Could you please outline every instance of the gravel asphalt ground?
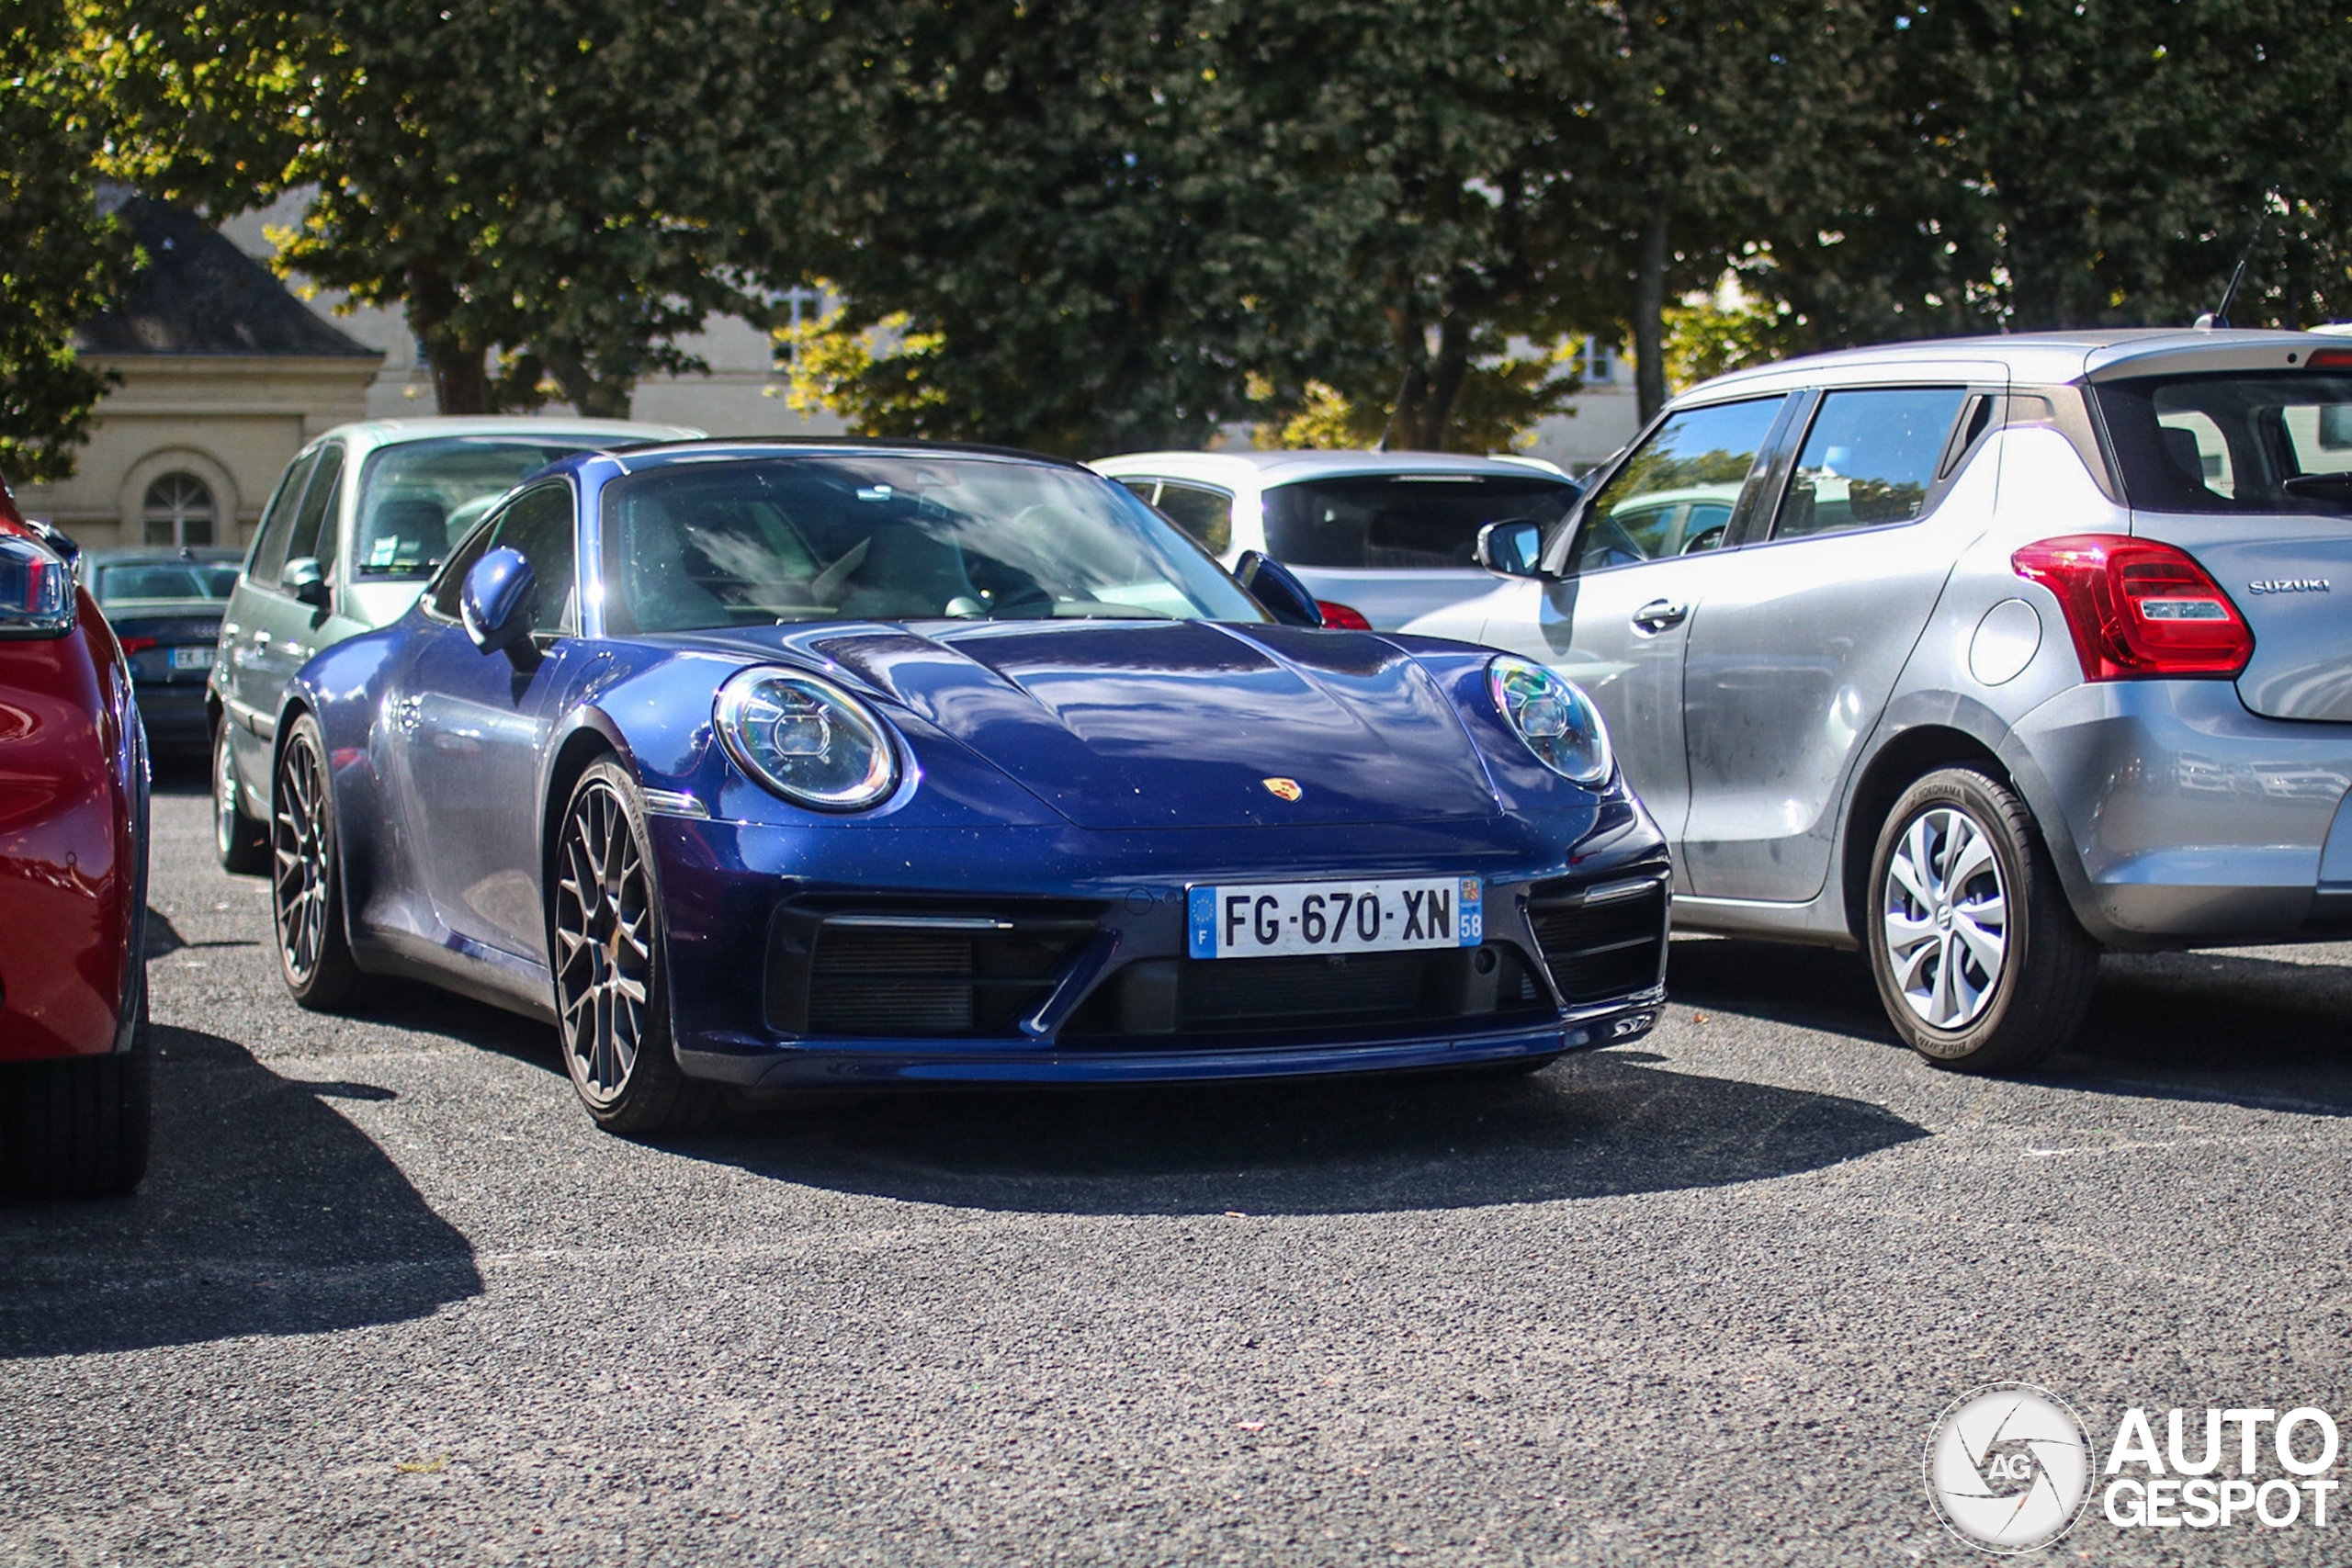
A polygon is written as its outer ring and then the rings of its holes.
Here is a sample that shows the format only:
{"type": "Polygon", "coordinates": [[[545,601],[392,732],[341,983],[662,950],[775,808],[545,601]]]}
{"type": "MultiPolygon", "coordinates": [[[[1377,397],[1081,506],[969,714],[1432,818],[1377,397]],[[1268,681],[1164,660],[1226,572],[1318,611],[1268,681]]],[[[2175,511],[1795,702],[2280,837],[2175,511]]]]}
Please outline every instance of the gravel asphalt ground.
{"type": "MultiPolygon", "coordinates": [[[[2086,1417],[2098,1463],[2126,1408],[2233,1406],[2323,1406],[2352,1424],[2346,1172],[2352,1149],[2352,946],[2110,959],[2081,1049],[2027,1078],[1984,1081],[1938,1072],[1893,1043],[1857,957],[1714,940],[1677,942],[1670,1016],[1652,1039],[1510,1082],[1418,1078],[1282,1089],[884,1097],[774,1109],[660,1146],[599,1134],[578,1111],[546,1028],[418,987],[392,987],[364,1015],[323,1019],[295,1009],[275,976],[264,884],[214,867],[199,783],[181,777],[157,803],[153,878],[159,1140],[147,1186],[129,1202],[0,1207],[0,1562],[17,1563],[1630,1563],[1984,1562],[1939,1525],[1922,1489],[1921,1449],[1938,1412],[1976,1384],[2018,1379],[2058,1391],[2086,1417]]],[[[2340,1562],[2339,1529],[2119,1529],[2097,1503],[2048,1561],[2340,1562]]]]}

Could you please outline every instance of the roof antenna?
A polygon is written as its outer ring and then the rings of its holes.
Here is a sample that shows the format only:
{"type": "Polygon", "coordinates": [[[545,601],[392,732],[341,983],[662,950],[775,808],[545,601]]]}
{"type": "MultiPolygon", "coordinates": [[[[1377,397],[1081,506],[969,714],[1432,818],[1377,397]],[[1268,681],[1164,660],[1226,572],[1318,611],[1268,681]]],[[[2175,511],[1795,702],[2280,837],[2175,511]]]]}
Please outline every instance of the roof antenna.
{"type": "Polygon", "coordinates": [[[2245,276],[2255,249],[2259,243],[2267,214],[2267,210],[2257,220],[2246,252],[2238,262],[2215,310],[2199,315],[2193,323],[2193,330],[2226,329],[2230,327],[2229,310],[2245,276]]]}

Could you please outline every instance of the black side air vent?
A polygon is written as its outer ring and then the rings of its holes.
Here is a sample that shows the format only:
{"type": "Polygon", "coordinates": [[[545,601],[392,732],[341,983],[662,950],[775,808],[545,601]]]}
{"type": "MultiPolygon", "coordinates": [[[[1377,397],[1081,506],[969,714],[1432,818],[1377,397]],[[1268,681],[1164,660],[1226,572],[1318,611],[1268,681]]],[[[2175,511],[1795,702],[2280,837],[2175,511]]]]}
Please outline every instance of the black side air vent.
{"type": "Polygon", "coordinates": [[[1662,976],[1668,931],[1668,892],[1663,879],[1643,879],[1590,885],[1549,882],[1531,889],[1527,914],[1545,963],[1562,994],[1572,1006],[1643,990],[1657,984],[1662,976]]]}
{"type": "Polygon", "coordinates": [[[1097,930],[1093,912],[1056,907],[1033,910],[1014,907],[997,913],[960,909],[788,908],[779,914],[772,932],[767,1010],[772,1027],[794,1034],[858,1037],[976,1037],[1017,1035],[1019,1021],[1046,1003],[1076,949],[1097,930]]]}

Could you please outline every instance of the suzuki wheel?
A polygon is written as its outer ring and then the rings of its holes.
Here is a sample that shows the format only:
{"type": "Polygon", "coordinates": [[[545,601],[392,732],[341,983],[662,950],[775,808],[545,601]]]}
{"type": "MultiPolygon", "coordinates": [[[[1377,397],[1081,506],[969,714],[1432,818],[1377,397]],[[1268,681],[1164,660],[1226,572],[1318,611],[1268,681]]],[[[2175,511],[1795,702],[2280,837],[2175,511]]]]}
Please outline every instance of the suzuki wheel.
{"type": "Polygon", "coordinates": [[[333,1010],[348,1003],[358,990],[361,976],[348,947],[325,749],[316,719],[305,713],[295,719],[280,752],[273,781],[272,870],[273,908],[282,976],[298,1004],[315,1010],[333,1010]]]}
{"type": "Polygon", "coordinates": [[[588,1113],[602,1128],[623,1134],[651,1135],[689,1130],[706,1119],[714,1103],[713,1090],[682,1073],[673,1049],[663,971],[663,932],[648,845],[632,779],[617,763],[605,760],[588,767],[572,792],[554,855],[550,931],[556,997],[567,1070],[588,1113]]]}
{"type": "Polygon", "coordinates": [[[2045,846],[2024,805],[2005,784],[1977,769],[1952,767],[1924,776],[1900,797],[1880,835],[1871,875],[1866,937],[1882,1000],[1898,1032],[1932,1063],[1960,1070],[1989,1071],[2023,1066],[2045,1056],[2070,1040],[2087,1009],[2098,971],[2098,949],[2072,914],[2045,846]]]}
{"type": "Polygon", "coordinates": [[[230,720],[224,716],[215,727],[212,765],[212,795],[216,853],[220,865],[232,874],[253,874],[267,870],[271,863],[268,826],[246,813],[243,790],[236,774],[230,720]]]}

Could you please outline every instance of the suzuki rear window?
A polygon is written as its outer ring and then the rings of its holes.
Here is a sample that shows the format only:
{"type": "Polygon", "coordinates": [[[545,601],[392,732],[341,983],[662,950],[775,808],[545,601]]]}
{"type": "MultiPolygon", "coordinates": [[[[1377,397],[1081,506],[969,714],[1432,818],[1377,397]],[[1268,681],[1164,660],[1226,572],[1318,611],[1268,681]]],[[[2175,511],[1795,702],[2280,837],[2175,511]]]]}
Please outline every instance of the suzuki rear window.
{"type": "Polygon", "coordinates": [[[2093,394],[2112,442],[2130,504],[2149,511],[2214,513],[2352,513],[2352,376],[2266,372],[2132,379],[2099,385],[2093,394]]]}
{"type": "Polygon", "coordinates": [[[1264,523],[1269,553],[1286,565],[1313,568],[1377,568],[1421,570],[1473,567],[1477,536],[1484,525],[1501,521],[1530,520],[1547,528],[1566,513],[1579,494],[1573,484],[1539,476],[1431,473],[1339,478],[1276,486],[1264,494],[1264,523]]]}

